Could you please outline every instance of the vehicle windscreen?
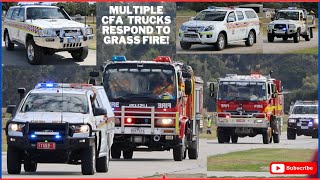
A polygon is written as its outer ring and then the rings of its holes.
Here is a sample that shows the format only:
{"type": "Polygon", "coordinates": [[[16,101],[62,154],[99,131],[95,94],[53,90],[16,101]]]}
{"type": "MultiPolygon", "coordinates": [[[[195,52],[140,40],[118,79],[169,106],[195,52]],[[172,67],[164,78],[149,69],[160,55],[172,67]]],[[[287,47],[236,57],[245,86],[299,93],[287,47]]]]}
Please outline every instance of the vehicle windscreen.
{"type": "Polygon", "coordinates": [[[69,18],[66,13],[59,8],[55,8],[37,7],[31,7],[27,8],[27,19],[33,19],[31,20],[42,19],[69,19],[69,18]]]}
{"type": "Polygon", "coordinates": [[[22,112],[62,112],[81,113],[85,114],[89,112],[89,107],[86,95],[84,94],[71,94],[51,93],[32,93],[28,95],[28,96],[21,109],[22,112]]]}
{"type": "Polygon", "coordinates": [[[292,114],[318,114],[318,106],[295,106],[292,112],[292,114]]]}
{"type": "Polygon", "coordinates": [[[127,101],[131,100],[148,101],[148,100],[155,101],[155,100],[164,101],[176,99],[176,85],[174,69],[157,68],[156,66],[153,68],[137,68],[137,64],[135,67],[122,67],[120,66],[113,68],[106,69],[106,72],[104,76],[104,87],[108,96],[111,101],[127,101]]]}
{"type": "Polygon", "coordinates": [[[250,101],[263,101],[267,100],[267,98],[266,83],[262,82],[236,82],[222,81],[219,83],[219,87],[218,100],[224,100],[231,101],[235,100],[250,101]]]}
{"type": "Polygon", "coordinates": [[[281,11],[277,13],[275,19],[277,20],[281,19],[294,20],[299,20],[299,12],[295,11],[281,11]]]}
{"type": "Polygon", "coordinates": [[[223,21],[225,18],[227,11],[201,11],[194,19],[194,20],[203,21],[223,21]]]}

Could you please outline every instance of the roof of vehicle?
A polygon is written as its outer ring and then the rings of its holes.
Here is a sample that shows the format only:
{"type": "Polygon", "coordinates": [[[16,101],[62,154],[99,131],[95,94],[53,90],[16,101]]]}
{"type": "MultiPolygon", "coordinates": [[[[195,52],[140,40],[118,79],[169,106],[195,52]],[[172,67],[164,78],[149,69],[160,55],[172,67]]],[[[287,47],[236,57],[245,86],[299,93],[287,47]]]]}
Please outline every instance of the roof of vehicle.
{"type": "Polygon", "coordinates": [[[44,5],[40,5],[28,4],[24,4],[26,5],[13,6],[9,8],[17,8],[26,7],[24,8],[32,7],[41,8],[39,7],[52,8],[60,8],[56,6],[44,5]]]}
{"type": "MultiPolygon", "coordinates": [[[[91,91],[92,85],[90,84],[71,84],[53,83],[39,83],[34,89],[29,92],[32,93],[49,93],[68,94],[86,94],[87,91],[91,91]]],[[[102,86],[92,86],[97,89],[103,88],[102,86]]]]}
{"type": "Polygon", "coordinates": [[[226,7],[214,7],[210,8],[210,6],[208,9],[202,10],[205,11],[234,11],[232,10],[237,11],[246,10],[255,11],[251,8],[240,8],[226,7]]]}
{"type": "Polygon", "coordinates": [[[228,81],[249,81],[247,80],[253,81],[257,81],[259,82],[264,81],[264,82],[268,80],[272,80],[272,79],[267,77],[260,74],[244,75],[231,74],[227,74],[226,77],[220,78],[219,79],[219,80],[228,81]]]}
{"type": "Polygon", "coordinates": [[[303,101],[299,100],[295,102],[294,106],[318,106],[318,101],[317,100],[313,101],[303,101]]]}

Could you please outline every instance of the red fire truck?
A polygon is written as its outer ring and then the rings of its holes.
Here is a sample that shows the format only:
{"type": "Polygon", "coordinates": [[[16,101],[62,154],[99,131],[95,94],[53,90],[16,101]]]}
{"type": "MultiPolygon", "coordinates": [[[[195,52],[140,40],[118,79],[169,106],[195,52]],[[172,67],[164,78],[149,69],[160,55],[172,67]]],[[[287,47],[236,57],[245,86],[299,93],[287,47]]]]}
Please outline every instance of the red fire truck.
{"type": "Polygon", "coordinates": [[[263,137],[263,143],[266,144],[271,143],[273,138],[274,143],[279,143],[283,119],[282,117],[283,113],[283,98],[281,82],[282,81],[271,78],[271,72],[269,76],[265,76],[256,73],[249,75],[244,75],[228,74],[223,78],[219,78],[217,93],[214,93],[214,84],[210,83],[210,96],[216,96],[216,120],[218,143],[227,143],[231,141],[233,143],[238,143],[238,137],[247,137],[245,136],[253,137],[261,133],[263,137]]]}
{"type": "Polygon", "coordinates": [[[133,151],[163,151],[173,149],[173,157],[175,161],[181,161],[186,158],[186,153],[190,159],[197,159],[199,150],[199,134],[200,116],[202,109],[203,81],[195,77],[192,68],[185,64],[171,61],[170,57],[164,56],[160,56],[151,61],[126,61],[125,56],[115,56],[102,67],[103,73],[103,85],[113,108],[116,118],[114,142],[112,146],[111,153],[112,158],[119,159],[122,151],[123,159],[132,159],[133,155],[133,151]]]}

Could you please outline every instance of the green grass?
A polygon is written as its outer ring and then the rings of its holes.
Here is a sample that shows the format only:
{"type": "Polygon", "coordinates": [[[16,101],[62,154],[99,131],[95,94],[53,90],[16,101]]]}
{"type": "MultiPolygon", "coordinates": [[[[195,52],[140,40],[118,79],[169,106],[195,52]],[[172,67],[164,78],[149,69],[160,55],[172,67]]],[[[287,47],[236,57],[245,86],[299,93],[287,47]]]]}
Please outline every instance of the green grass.
{"type": "Polygon", "coordinates": [[[213,156],[208,157],[207,162],[207,167],[208,171],[231,171],[254,172],[268,172],[270,163],[278,161],[279,162],[297,162],[310,161],[311,157],[315,150],[305,149],[271,149],[263,148],[261,149],[256,149],[236,152],[213,156]]]}
{"type": "Polygon", "coordinates": [[[197,12],[192,10],[178,10],[176,13],[177,18],[179,16],[187,16],[190,17],[188,18],[193,17],[197,15],[197,12]]]}
{"type": "Polygon", "coordinates": [[[317,55],[318,53],[318,47],[313,47],[311,48],[307,48],[294,51],[288,52],[288,54],[312,54],[317,55]]]}
{"type": "Polygon", "coordinates": [[[205,118],[203,121],[203,131],[200,135],[200,139],[201,138],[212,140],[210,139],[216,139],[216,127],[214,127],[214,121],[212,124],[211,130],[212,134],[208,134],[206,133],[207,129],[207,121],[205,118]]]}

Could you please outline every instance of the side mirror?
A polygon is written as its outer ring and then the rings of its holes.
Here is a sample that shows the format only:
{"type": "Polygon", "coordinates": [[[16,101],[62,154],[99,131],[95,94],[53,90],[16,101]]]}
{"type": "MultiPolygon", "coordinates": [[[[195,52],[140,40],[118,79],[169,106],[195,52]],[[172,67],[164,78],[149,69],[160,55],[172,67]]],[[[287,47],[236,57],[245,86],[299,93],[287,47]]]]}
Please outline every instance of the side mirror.
{"type": "Polygon", "coordinates": [[[26,91],[25,88],[18,88],[18,93],[24,95],[26,91]]]}
{"type": "Polygon", "coordinates": [[[21,18],[18,18],[19,23],[20,22],[24,22],[25,21],[24,17],[19,17],[21,18]]]}
{"type": "Polygon", "coordinates": [[[103,73],[104,69],[104,66],[102,65],[101,64],[100,69],[103,73]]]}
{"type": "Polygon", "coordinates": [[[185,82],[185,94],[188,95],[192,94],[192,83],[190,79],[186,79],[185,82]]]}
{"type": "Polygon", "coordinates": [[[99,107],[98,107],[94,109],[94,116],[99,116],[106,115],[108,113],[106,109],[99,107]]]}
{"type": "Polygon", "coordinates": [[[190,17],[189,21],[193,21],[195,17],[190,17]]]}
{"type": "Polygon", "coordinates": [[[94,78],[90,78],[88,82],[88,84],[96,85],[96,82],[94,78]]]}
{"type": "Polygon", "coordinates": [[[8,105],[6,109],[6,113],[13,114],[15,109],[16,109],[16,105],[8,105]]]}
{"type": "Polygon", "coordinates": [[[235,18],[231,17],[228,17],[227,21],[228,23],[235,22],[235,18]]]}
{"type": "Polygon", "coordinates": [[[274,17],[271,17],[271,21],[274,21],[274,17]]]}
{"type": "Polygon", "coordinates": [[[89,73],[89,76],[92,77],[98,77],[99,76],[99,72],[98,72],[93,71],[89,73]]]}

